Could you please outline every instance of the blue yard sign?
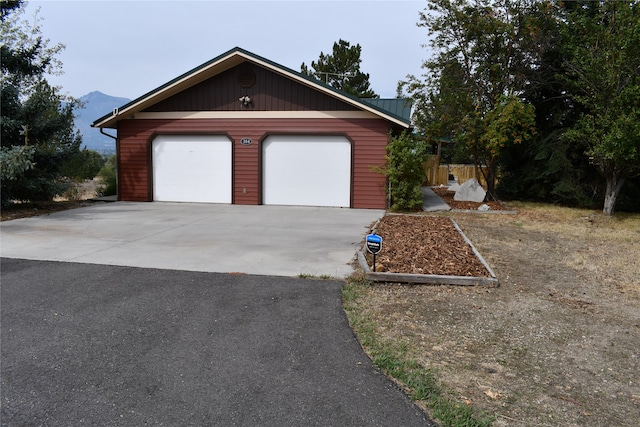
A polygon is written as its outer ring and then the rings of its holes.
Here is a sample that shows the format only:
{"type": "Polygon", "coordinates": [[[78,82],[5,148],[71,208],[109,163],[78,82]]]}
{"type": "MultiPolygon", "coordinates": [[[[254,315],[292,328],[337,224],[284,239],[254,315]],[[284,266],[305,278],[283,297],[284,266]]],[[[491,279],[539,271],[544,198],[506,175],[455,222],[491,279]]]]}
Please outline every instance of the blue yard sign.
{"type": "Polygon", "coordinates": [[[366,246],[368,251],[373,254],[373,271],[376,272],[376,254],[379,253],[382,247],[382,238],[374,233],[373,233],[366,236],[366,246]]]}
{"type": "Polygon", "coordinates": [[[382,237],[379,236],[374,233],[375,234],[370,234],[366,236],[366,244],[367,250],[371,253],[375,255],[375,254],[379,253],[382,247],[382,237]]]}

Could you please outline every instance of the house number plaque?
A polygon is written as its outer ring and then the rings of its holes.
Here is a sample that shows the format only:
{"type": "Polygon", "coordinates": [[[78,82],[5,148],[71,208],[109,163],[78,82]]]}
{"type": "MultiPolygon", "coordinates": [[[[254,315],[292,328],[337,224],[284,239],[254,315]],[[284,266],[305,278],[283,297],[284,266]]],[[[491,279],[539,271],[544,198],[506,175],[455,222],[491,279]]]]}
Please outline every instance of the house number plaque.
{"type": "Polygon", "coordinates": [[[252,139],[250,138],[242,138],[240,142],[241,142],[242,145],[251,145],[252,143],[252,139]]]}

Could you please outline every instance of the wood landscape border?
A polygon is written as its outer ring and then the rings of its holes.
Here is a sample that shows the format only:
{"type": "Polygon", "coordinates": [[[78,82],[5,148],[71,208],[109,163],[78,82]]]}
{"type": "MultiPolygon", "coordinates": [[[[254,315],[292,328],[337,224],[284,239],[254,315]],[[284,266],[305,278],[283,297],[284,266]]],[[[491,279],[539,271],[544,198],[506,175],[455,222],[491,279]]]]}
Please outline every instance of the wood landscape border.
{"type": "MultiPolygon", "coordinates": [[[[459,276],[424,274],[400,273],[376,272],[372,272],[367,262],[365,255],[365,242],[357,253],[358,262],[367,279],[376,282],[391,282],[402,283],[425,284],[445,284],[467,286],[499,286],[499,281],[491,268],[460,228],[453,218],[449,218],[455,228],[472,250],[475,255],[488,271],[491,277],[459,276]]],[[[372,228],[372,232],[376,229],[378,222],[372,228]]]]}

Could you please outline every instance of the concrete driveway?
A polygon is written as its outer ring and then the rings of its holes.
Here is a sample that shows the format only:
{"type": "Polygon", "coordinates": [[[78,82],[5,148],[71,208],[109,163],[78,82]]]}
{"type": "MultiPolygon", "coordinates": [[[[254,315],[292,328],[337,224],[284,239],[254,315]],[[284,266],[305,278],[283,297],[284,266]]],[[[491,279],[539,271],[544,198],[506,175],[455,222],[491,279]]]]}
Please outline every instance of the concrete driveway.
{"type": "Polygon", "coordinates": [[[385,213],[381,210],[376,210],[283,206],[250,206],[182,203],[150,203],[117,202],[102,204],[43,216],[9,221],[0,223],[1,257],[30,259],[208,272],[236,272],[262,275],[295,276],[300,274],[325,275],[341,278],[353,273],[351,265],[356,250],[371,224],[385,213]]]}

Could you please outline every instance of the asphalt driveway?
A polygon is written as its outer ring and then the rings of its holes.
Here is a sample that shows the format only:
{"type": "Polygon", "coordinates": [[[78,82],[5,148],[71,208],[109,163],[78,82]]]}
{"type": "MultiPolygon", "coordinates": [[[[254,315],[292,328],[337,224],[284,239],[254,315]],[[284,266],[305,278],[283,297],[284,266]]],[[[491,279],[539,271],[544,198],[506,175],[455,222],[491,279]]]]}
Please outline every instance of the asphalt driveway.
{"type": "MultiPolygon", "coordinates": [[[[340,295],[341,281],[194,272],[58,262],[1,259],[1,353],[2,425],[193,426],[427,426],[432,425],[408,398],[375,369],[354,338],[341,307],[340,295]]],[[[57,221],[73,220],[65,216],[57,221]]]]}
{"type": "Polygon", "coordinates": [[[263,275],[296,276],[301,274],[324,275],[341,278],[352,273],[351,261],[369,226],[385,213],[381,210],[374,210],[281,206],[252,206],[182,203],[150,203],[116,202],[96,205],[42,216],[2,222],[0,226],[1,241],[0,252],[2,257],[31,259],[209,272],[238,272],[263,275]]]}

